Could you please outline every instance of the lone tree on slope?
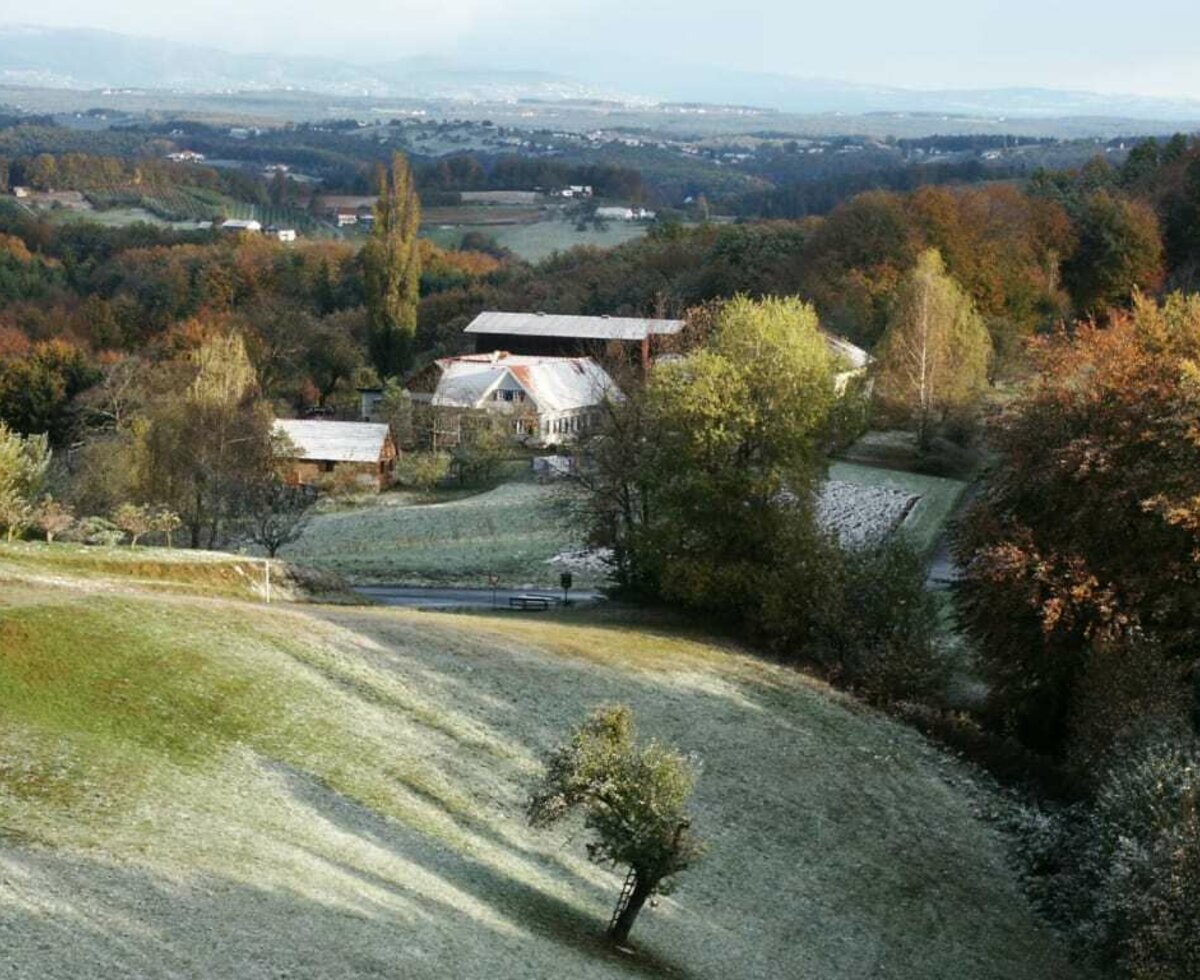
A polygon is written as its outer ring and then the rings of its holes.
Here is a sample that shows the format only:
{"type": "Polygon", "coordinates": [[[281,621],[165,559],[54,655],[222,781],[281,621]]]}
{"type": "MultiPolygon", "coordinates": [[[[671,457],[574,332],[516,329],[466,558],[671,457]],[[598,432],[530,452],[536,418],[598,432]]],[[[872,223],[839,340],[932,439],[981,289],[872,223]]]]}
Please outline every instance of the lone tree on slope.
{"type": "Polygon", "coordinates": [[[693,832],[686,806],[695,786],[696,770],[685,756],[654,741],[642,746],[636,742],[632,712],[626,706],[601,707],[572,732],[570,739],[550,755],[544,777],[532,795],[528,807],[529,821],[536,827],[549,826],[578,808],[584,810],[585,824],[595,837],[587,846],[588,856],[593,862],[627,866],[629,874],[608,930],[613,941],[624,944],[644,903],[655,894],[667,894],[672,886],[671,877],[692,865],[703,855],[704,845],[693,832]]]}

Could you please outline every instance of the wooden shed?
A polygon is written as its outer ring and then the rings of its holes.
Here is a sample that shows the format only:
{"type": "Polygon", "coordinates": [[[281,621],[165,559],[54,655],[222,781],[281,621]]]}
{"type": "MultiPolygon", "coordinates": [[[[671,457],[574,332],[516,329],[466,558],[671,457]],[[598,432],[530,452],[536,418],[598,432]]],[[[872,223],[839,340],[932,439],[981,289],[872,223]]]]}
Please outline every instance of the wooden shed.
{"type": "Polygon", "coordinates": [[[275,432],[286,439],[289,447],[282,460],[288,482],[306,485],[317,484],[335,475],[352,474],[364,488],[383,489],[392,483],[397,451],[390,428],[387,424],[304,419],[300,420],[276,420],[275,432]]]}

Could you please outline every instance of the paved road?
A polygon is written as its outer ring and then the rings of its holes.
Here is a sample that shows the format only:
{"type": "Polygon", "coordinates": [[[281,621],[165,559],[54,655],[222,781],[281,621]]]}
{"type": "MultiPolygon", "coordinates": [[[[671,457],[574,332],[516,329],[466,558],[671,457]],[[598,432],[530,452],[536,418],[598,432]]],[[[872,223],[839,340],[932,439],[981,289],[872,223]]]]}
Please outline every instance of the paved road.
{"type": "MultiPolygon", "coordinates": [[[[515,589],[498,588],[494,594],[491,589],[406,587],[398,586],[361,586],[354,591],[376,602],[391,606],[430,608],[489,608],[494,604],[498,608],[509,608],[509,598],[521,595],[544,595],[559,603],[562,597],[561,590],[551,588],[515,589]]],[[[603,598],[599,593],[572,589],[570,596],[572,602],[594,601],[603,598]]]]}

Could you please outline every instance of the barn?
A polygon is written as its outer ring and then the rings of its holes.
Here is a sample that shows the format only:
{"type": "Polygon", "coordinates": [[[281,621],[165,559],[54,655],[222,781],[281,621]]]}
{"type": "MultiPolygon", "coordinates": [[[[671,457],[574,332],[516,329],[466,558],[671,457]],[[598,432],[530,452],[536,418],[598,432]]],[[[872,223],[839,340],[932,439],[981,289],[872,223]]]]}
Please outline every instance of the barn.
{"type": "Polygon", "coordinates": [[[348,477],[368,489],[384,490],[392,482],[397,452],[390,428],[387,424],[304,419],[300,420],[276,420],[274,432],[286,440],[287,448],[280,458],[287,482],[305,485],[318,484],[332,478],[348,477]]]}
{"type": "Polygon", "coordinates": [[[500,351],[523,355],[612,358],[614,354],[623,354],[631,360],[639,359],[645,367],[683,329],[683,321],[664,319],[486,311],[481,313],[465,328],[464,333],[474,338],[477,353],[500,351]]]}

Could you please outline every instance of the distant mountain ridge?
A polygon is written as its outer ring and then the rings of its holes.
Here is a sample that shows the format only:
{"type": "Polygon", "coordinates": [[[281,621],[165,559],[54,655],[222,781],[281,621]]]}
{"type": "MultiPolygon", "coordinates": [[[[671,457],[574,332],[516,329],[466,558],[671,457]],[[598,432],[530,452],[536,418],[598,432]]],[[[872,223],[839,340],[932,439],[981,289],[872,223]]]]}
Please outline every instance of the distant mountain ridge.
{"type": "Polygon", "coordinates": [[[630,102],[662,101],[754,106],[794,113],[912,113],[1021,118],[1116,117],[1200,123],[1200,100],[1105,94],[1037,88],[1002,88],[971,90],[919,90],[768,73],[645,65],[608,70],[601,58],[568,74],[425,57],[374,64],[358,64],[334,58],[268,54],[235,54],[215,48],[88,29],[0,26],[0,85],[71,89],[128,88],[203,93],[297,90],[329,95],[484,101],[527,99],[605,99],[630,102]]]}

